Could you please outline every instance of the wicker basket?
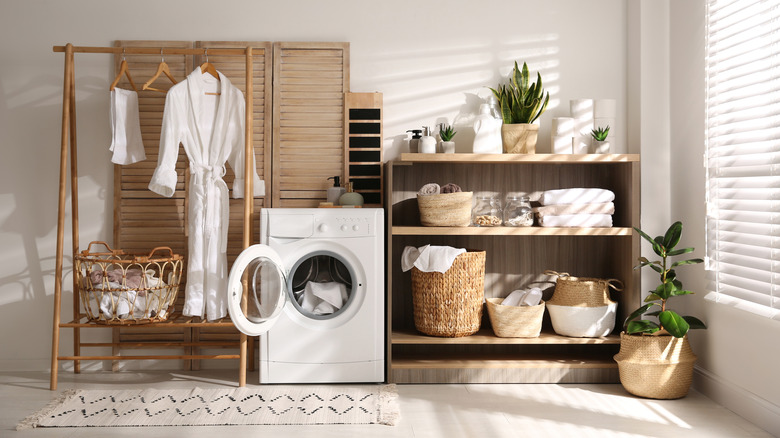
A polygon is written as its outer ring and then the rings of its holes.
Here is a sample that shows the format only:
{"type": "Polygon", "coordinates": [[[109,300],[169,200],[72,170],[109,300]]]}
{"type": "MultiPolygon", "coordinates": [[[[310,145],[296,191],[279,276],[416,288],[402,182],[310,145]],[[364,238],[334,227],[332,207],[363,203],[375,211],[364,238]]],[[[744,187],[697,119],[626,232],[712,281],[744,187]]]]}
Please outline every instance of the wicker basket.
{"type": "Polygon", "coordinates": [[[80,299],[89,322],[120,325],[140,324],[165,321],[168,317],[177,296],[183,269],[182,256],[174,254],[170,247],[157,247],[147,255],[139,255],[127,254],[123,251],[112,249],[104,242],[95,241],[90,243],[87,249],[75,255],[74,260],[80,299]],[[98,252],[91,250],[94,245],[103,245],[107,251],[98,252]]]}
{"type": "Polygon", "coordinates": [[[628,392],[638,396],[657,399],[675,399],[683,397],[687,394],[692,382],[694,364],[697,358],[693,353],[689,343],[687,335],[681,338],[669,336],[631,335],[621,332],[621,341],[619,353],[613,357],[618,364],[621,383],[628,392]]]}
{"type": "Polygon", "coordinates": [[[540,335],[545,307],[545,303],[543,300],[539,305],[533,306],[506,306],[499,304],[505,299],[501,298],[487,298],[487,307],[489,318],[495,334],[499,337],[519,337],[526,338],[537,337],[540,335]]]}
{"type": "Polygon", "coordinates": [[[465,227],[470,225],[471,219],[472,197],[472,192],[456,192],[452,193],[430,195],[417,195],[418,206],[420,213],[420,221],[423,226],[450,226],[465,227]]]}
{"type": "Polygon", "coordinates": [[[427,335],[445,337],[461,337],[473,334],[480,329],[484,296],[485,251],[467,251],[456,258],[449,270],[444,273],[434,272],[424,272],[412,267],[412,291],[414,320],[417,330],[427,335]]]}
{"type": "Polygon", "coordinates": [[[571,276],[567,273],[558,273],[554,271],[545,271],[545,275],[553,275],[558,276],[552,298],[547,303],[562,306],[585,307],[601,307],[616,303],[610,299],[609,292],[609,287],[619,291],[623,291],[623,285],[621,281],[616,279],[610,279],[606,280],[597,278],[575,277],[571,276]]]}

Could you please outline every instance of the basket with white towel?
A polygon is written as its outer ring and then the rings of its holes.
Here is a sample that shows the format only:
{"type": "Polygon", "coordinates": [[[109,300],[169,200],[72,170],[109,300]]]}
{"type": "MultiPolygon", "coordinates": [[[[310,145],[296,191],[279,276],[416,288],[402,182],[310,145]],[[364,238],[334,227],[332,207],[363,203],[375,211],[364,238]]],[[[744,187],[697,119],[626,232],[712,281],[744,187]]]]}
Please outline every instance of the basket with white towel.
{"type": "Polygon", "coordinates": [[[536,337],[540,335],[545,307],[545,302],[541,300],[542,296],[542,290],[534,287],[529,289],[512,291],[506,298],[490,298],[486,299],[489,318],[495,334],[499,337],[536,337]]]}
{"type": "Polygon", "coordinates": [[[544,227],[613,227],[612,216],[615,211],[614,203],[615,195],[611,190],[596,188],[569,188],[543,191],[539,200],[541,206],[535,208],[540,225],[544,227]]]}
{"type": "Polygon", "coordinates": [[[74,258],[74,269],[77,280],[79,295],[87,318],[90,322],[119,325],[148,323],[166,321],[177,296],[183,268],[183,256],[175,254],[169,247],[156,247],[147,255],[128,254],[121,250],[112,249],[105,242],[95,241],[89,244],[87,249],[76,254],[74,258]],[[93,251],[94,245],[103,245],[107,251],[93,251]]]}

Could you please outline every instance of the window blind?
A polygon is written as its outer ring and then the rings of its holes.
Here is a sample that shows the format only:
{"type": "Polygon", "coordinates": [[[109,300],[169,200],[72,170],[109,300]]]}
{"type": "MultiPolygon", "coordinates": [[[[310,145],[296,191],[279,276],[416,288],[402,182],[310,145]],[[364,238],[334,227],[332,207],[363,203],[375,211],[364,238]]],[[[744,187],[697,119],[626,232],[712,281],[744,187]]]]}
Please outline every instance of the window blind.
{"type": "Polygon", "coordinates": [[[706,105],[707,227],[707,268],[710,272],[713,290],[708,299],[729,304],[775,319],[780,319],[780,0],[707,0],[707,56],[706,63],[707,101],[706,105]]]}

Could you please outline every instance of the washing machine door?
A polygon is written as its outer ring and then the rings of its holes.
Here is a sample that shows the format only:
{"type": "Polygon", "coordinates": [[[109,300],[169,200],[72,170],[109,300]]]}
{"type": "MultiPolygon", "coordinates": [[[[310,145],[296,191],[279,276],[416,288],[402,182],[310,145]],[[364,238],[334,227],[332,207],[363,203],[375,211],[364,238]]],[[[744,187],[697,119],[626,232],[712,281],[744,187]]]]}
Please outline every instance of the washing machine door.
{"type": "Polygon", "coordinates": [[[228,310],[233,323],[241,332],[252,336],[256,336],[267,332],[276,322],[283,311],[288,296],[286,272],[281,257],[270,246],[257,244],[249,247],[239,254],[231,269],[228,282],[228,310]],[[246,278],[248,286],[245,295],[243,282],[246,278]]]}

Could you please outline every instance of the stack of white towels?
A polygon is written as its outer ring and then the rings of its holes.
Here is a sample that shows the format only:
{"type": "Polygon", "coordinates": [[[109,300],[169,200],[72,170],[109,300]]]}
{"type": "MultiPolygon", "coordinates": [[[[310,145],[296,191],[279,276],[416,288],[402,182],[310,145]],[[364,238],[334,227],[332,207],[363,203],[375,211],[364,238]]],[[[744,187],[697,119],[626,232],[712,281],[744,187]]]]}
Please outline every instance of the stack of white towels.
{"type": "Polygon", "coordinates": [[[539,223],[542,227],[612,227],[612,216],[614,212],[614,204],[615,194],[610,190],[595,188],[570,188],[564,189],[550,190],[543,192],[539,200],[541,206],[535,209],[538,217],[539,223]]]}

